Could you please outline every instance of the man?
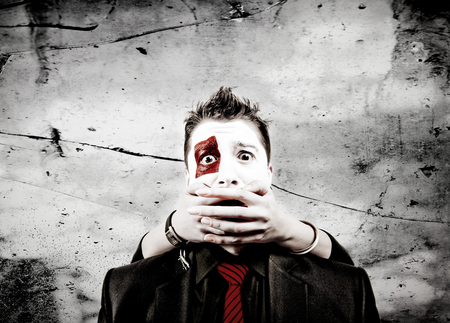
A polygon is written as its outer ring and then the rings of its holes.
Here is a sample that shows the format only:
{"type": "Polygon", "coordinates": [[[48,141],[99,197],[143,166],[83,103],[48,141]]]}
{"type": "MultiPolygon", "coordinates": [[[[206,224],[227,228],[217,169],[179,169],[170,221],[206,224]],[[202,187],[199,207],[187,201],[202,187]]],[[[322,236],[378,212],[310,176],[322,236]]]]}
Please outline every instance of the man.
{"type": "Polygon", "coordinates": [[[222,87],[208,102],[199,105],[186,120],[185,135],[186,189],[175,212],[170,215],[165,224],[154,229],[144,237],[130,265],[112,269],[107,273],[104,283],[99,322],[339,322],[380,322],[370,282],[364,270],[353,266],[350,258],[333,238],[307,221],[299,221],[283,213],[279,207],[270,188],[273,170],[270,161],[270,143],[267,125],[257,114],[258,108],[247,100],[241,101],[231,93],[231,89],[222,87]]]}

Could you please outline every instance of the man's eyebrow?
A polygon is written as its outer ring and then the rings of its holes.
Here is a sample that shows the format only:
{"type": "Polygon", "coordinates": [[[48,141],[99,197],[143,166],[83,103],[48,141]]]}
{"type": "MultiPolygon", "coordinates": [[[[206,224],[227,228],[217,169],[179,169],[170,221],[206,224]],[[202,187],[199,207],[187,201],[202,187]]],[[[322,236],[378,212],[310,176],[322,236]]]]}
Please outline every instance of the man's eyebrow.
{"type": "Polygon", "coordinates": [[[252,148],[257,151],[258,151],[258,149],[255,145],[247,143],[245,143],[241,141],[237,141],[235,144],[236,146],[244,148],[252,148]]]}

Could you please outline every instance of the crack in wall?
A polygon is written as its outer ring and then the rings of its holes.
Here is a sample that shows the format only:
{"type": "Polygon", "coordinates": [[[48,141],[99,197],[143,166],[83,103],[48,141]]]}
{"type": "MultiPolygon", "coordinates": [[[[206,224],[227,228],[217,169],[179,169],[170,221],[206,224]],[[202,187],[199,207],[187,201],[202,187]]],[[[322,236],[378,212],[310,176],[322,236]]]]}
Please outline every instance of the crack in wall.
{"type": "Polygon", "coordinates": [[[193,15],[195,20],[198,21],[197,16],[195,10],[196,12],[196,7],[194,6],[190,6],[185,0],[181,0],[182,3],[188,8],[189,8],[189,9],[193,15]]]}
{"type": "Polygon", "coordinates": [[[7,9],[15,7],[20,6],[31,3],[31,1],[29,0],[28,1],[24,1],[12,3],[1,5],[0,6],[0,10],[7,9]]]}
{"type": "Polygon", "coordinates": [[[357,212],[362,213],[376,217],[380,216],[378,217],[400,220],[414,222],[435,223],[439,223],[446,224],[450,223],[450,222],[446,221],[438,220],[431,220],[421,219],[407,218],[396,216],[392,213],[386,214],[381,213],[372,211],[370,208],[366,211],[354,208],[339,204],[311,197],[296,193],[278,186],[272,183],[272,186],[282,191],[292,195],[306,199],[323,203],[331,205],[337,207],[357,212]]]}
{"type": "MultiPolygon", "coordinates": [[[[55,146],[61,157],[65,157],[60,144],[61,142],[65,142],[85,146],[112,151],[137,157],[145,157],[162,160],[178,162],[184,162],[184,160],[182,159],[142,153],[130,151],[121,147],[115,146],[105,146],[81,142],[62,139],[60,132],[58,129],[51,127],[51,137],[11,133],[0,130],[0,134],[19,137],[23,137],[35,140],[45,140],[50,141],[53,146],[55,146]]],[[[436,223],[448,224],[448,221],[407,218],[396,216],[392,213],[386,214],[379,212],[374,212],[370,208],[366,211],[351,207],[319,199],[293,192],[277,185],[272,184],[272,187],[289,194],[309,200],[327,204],[336,207],[377,217],[379,217],[400,220],[413,222],[436,223]]],[[[382,198],[384,194],[380,195],[380,202],[382,198]]],[[[28,183],[17,181],[26,184],[28,183]]]]}
{"type": "Polygon", "coordinates": [[[10,57],[11,57],[11,55],[5,54],[0,54],[0,76],[3,72],[4,68],[8,62],[10,57]]]}
{"type": "MultiPolygon", "coordinates": [[[[120,37],[115,39],[102,41],[98,42],[79,45],[70,45],[60,46],[52,45],[46,47],[46,50],[67,50],[90,47],[96,47],[102,45],[106,45],[129,40],[141,37],[152,34],[166,31],[173,30],[194,26],[198,26],[208,22],[209,21],[204,21],[178,25],[176,26],[172,26],[154,29],[137,34],[126,36],[120,37]]],[[[18,51],[16,52],[11,52],[8,54],[22,54],[30,51],[18,51]]]]}
{"type": "MultiPolygon", "coordinates": [[[[27,182],[16,179],[0,176],[0,179],[4,180],[18,183],[37,188],[37,189],[41,189],[46,191],[53,192],[79,200],[86,201],[93,204],[108,208],[114,210],[121,210],[122,212],[122,209],[108,205],[94,201],[84,198],[69,194],[65,192],[44,187],[43,187],[27,182]]],[[[137,211],[135,214],[140,215],[137,211]]],[[[130,211],[125,211],[128,212],[130,211]]]]}
{"type": "Polygon", "coordinates": [[[300,197],[306,199],[315,201],[320,202],[338,207],[349,210],[357,212],[366,213],[366,211],[360,210],[355,208],[349,207],[331,202],[326,201],[310,197],[296,193],[280,187],[274,184],[272,184],[272,186],[282,191],[292,195],[300,197]]]}
{"type": "Polygon", "coordinates": [[[263,9],[252,13],[252,15],[258,14],[265,11],[269,10],[277,6],[282,6],[287,3],[288,0],[281,0],[277,2],[272,4],[269,6],[263,9]]]}
{"type": "MultiPolygon", "coordinates": [[[[113,39],[80,45],[64,45],[66,46],[49,45],[42,47],[41,50],[61,50],[82,48],[91,47],[116,43],[118,42],[125,41],[145,36],[152,34],[157,33],[189,27],[202,25],[208,23],[220,22],[224,18],[216,18],[218,19],[210,20],[196,21],[196,22],[164,27],[154,29],[142,32],[143,33],[134,34],[113,39]]],[[[263,9],[250,13],[245,18],[256,15],[269,10],[277,6],[281,6],[285,4],[288,0],[281,0],[263,9]]],[[[30,51],[26,50],[27,51],[21,51],[9,52],[10,55],[27,53],[30,51]]],[[[230,20],[242,18],[243,17],[237,17],[235,18],[231,18],[230,20]]],[[[69,29],[67,25],[65,29],[69,29]]],[[[115,9],[113,9],[109,12],[111,12],[115,9]]],[[[23,27],[29,27],[28,25],[23,27]]],[[[82,31],[88,31],[87,29],[82,31]]]]}
{"type": "MultiPolygon", "coordinates": [[[[275,14],[272,23],[276,23],[279,19],[279,16],[281,11],[283,7],[283,6],[280,5],[275,14]]],[[[279,2],[283,2],[282,4],[286,3],[287,1],[288,0],[284,0],[279,2]]]]}
{"type": "Polygon", "coordinates": [[[395,216],[392,212],[388,214],[384,214],[380,212],[375,212],[371,210],[373,209],[368,209],[366,213],[369,215],[376,217],[388,218],[393,219],[402,220],[412,222],[432,223],[448,224],[450,223],[449,221],[435,220],[420,219],[410,218],[406,218],[399,216],[395,216]]]}
{"type": "Polygon", "coordinates": [[[376,204],[375,202],[375,207],[380,208],[378,209],[383,209],[383,199],[385,196],[389,187],[389,185],[386,185],[386,187],[384,191],[380,193],[379,198],[379,200],[376,204]]]}
{"type": "MultiPolygon", "coordinates": [[[[121,37],[111,40],[93,44],[89,44],[89,46],[96,46],[104,44],[116,43],[119,42],[133,39],[152,34],[170,30],[174,30],[187,27],[196,26],[209,22],[205,20],[206,21],[183,24],[175,26],[164,27],[151,30],[147,31],[137,34],[121,37]]],[[[55,47],[50,47],[50,49],[67,49],[64,47],[57,48],[55,47]]],[[[85,46],[79,46],[76,48],[82,48],[85,46]]]]}
{"type": "MultiPolygon", "coordinates": [[[[30,29],[30,36],[34,51],[38,57],[39,69],[39,75],[35,82],[38,84],[46,84],[49,79],[49,74],[51,70],[47,53],[52,36],[50,29],[62,30],[85,31],[91,31],[97,28],[115,9],[117,0],[107,2],[110,7],[106,15],[96,22],[82,26],[67,25],[60,21],[63,19],[60,0],[41,0],[39,1],[24,1],[1,6],[0,9],[8,9],[19,6],[24,5],[28,16],[29,24],[5,25],[0,25],[1,28],[16,28],[25,27],[30,29]]],[[[2,66],[0,61],[0,68],[2,66]]]]}
{"type": "Polygon", "coordinates": [[[71,30],[78,31],[91,31],[100,26],[101,22],[108,18],[110,14],[114,11],[117,3],[117,0],[112,1],[111,7],[104,17],[97,22],[92,24],[87,24],[84,26],[78,26],[61,24],[59,20],[63,18],[59,12],[61,8],[57,7],[59,0],[53,1],[23,1],[19,3],[13,3],[8,5],[0,6],[0,10],[23,5],[27,5],[27,9],[29,14],[30,20],[29,24],[9,25],[0,25],[1,28],[50,28],[71,30]],[[46,20],[48,14],[50,10],[45,10],[53,6],[56,14],[51,17],[49,22],[42,22],[41,20],[46,20]],[[58,20],[56,22],[51,20],[58,20]]]}
{"type": "Polygon", "coordinates": [[[0,131],[0,135],[1,134],[19,137],[24,137],[35,140],[46,140],[51,142],[56,148],[62,157],[64,157],[62,149],[60,145],[61,142],[65,142],[74,144],[78,144],[83,146],[87,146],[100,149],[109,150],[124,154],[130,155],[138,157],[146,157],[155,159],[171,161],[180,162],[184,162],[184,160],[176,158],[160,156],[156,155],[133,152],[128,150],[121,147],[113,146],[105,146],[87,143],[86,142],[70,141],[72,140],[61,139],[59,131],[55,128],[51,128],[51,137],[47,137],[41,136],[11,133],[0,131]]]}
{"type": "Polygon", "coordinates": [[[48,28],[63,29],[79,31],[91,31],[95,29],[99,26],[99,24],[89,25],[85,27],[77,26],[70,26],[61,24],[41,23],[28,23],[30,24],[20,25],[9,26],[7,25],[0,25],[0,28],[7,28],[11,29],[16,28],[24,28],[22,27],[31,28],[48,28]]]}

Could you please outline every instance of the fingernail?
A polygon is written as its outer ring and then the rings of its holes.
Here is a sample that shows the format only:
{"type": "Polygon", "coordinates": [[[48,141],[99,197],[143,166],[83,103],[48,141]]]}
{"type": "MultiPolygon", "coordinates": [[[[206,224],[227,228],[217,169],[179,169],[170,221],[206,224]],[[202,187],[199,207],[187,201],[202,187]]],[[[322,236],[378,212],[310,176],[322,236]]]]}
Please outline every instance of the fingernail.
{"type": "Polygon", "coordinates": [[[200,213],[200,209],[197,207],[191,207],[187,209],[187,212],[192,215],[199,215],[200,213]]]}
{"type": "Polygon", "coordinates": [[[210,218],[204,217],[201,219],[201,222],[202,224],[210,226],[212,222],[210,218]]]}
{"type": "Polygon", "coordinates": [[[205,235],[204,237],[204,241],[210,242],[214,242],[214,238],[213,238],[209,235],[205,235]]]}
{"type": "Polygon", "coordinates": [[[199,195],[206,196],[210,195],[210,189],[204,188],[205,189],[200,189],[196,191],[196,194],[199,195]]]}

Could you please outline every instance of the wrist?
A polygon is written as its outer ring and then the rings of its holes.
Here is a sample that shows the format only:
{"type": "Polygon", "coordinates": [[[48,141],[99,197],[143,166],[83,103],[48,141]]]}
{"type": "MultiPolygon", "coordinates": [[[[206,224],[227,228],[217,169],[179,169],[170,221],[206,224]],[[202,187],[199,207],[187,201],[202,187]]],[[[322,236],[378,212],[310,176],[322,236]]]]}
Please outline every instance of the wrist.
{"type": "Polygon", "coordinates": [[[319,241],[319,236],[320,236],[318,228],[313,224],[309,222],[305,221],[300,221],[304,224],[309,226],[313,231],[314,236],[313,240],[309,246],[305,248],[291,250],[291,254],[292,253],[299,255],[305,254],[311,252],[317,245],[319,241]]]}
{"type": "Polygon", "coordinates": [[[172,222],[172,218],[173,216],[176,212],[176,210],[175,209],[168,217],[165,224],[165,235],[170,244],[171,244],[176,247],[178,247],[187,242],[187,241],[183,239],[178,235],[173,226],[172,222]]]}
{"type": "Polygon", "coordinates": [[[294,253],[300,252],[300,255],[304,250],[311,251],[317,244],[318,232],[314,225],[297,220],[293,218],[290,218],[289,221],[285,222],[286,226],[285,225],[284,235],[280,239],[278,243],[281,247],[285,248],[294,253]],[[311,248],[309,247],[314,246],[311,248]]]}

